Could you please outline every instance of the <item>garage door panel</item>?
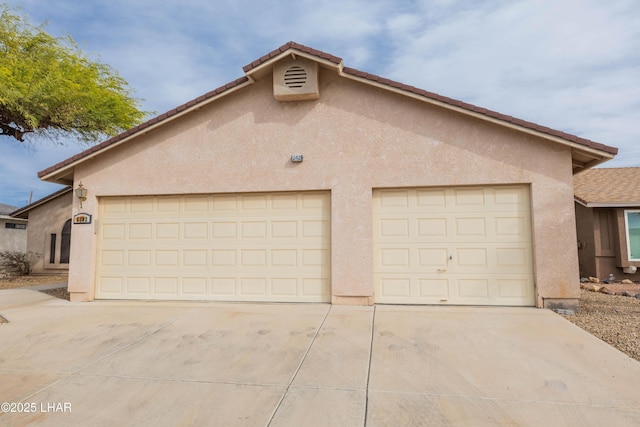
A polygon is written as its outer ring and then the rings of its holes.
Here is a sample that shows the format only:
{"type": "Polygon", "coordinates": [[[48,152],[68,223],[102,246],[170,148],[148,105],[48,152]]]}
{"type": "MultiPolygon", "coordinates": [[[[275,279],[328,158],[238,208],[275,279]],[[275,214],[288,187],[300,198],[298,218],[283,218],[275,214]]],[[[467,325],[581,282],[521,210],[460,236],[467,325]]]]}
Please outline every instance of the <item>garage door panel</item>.
{"type": "Polygon", "coordinates": [[[522,216],[512,216],[508,217],[504,216],[497,216],[493,218],[494,233],[495,237],[501,241],[531,241],[530,221],[530,217],[521,215],[522,216]]]}
{"type": "Polygon", "coordinates": [[[426,277],[422,278],[418,278],[419,296],[422,300],[427,299],[434,302],[440,302],[449,298],[449,283],[448,279],[438,278],[431,278],[426,277]]]}
{"type": "Polygon", "coordinates": [[[180,239],[180,224],[176,222],[170,223],[156,223],[156,239],[171,239],[175,240],[180,239]]]}
{"type": "Polygon", "coordinates": [[[497,187],[492,190],[494,197],[494,203],[497,208],[495,209],[505,213],[509,211],[516,212],[529,212],[530,208],[528,187],[520,187],[497,187]]]}
{"type": "Polygon", "coordinates": [[[494,186],[490,187],[394,189],[375,190],[373,199],[374,277],[375,301],[384,303],[429,304],[534,305],[533,266],[528,186],[494,186]]]}
{"type": "Polygon", "coordinates": [[[454,236],[461,239],[466,240],[470,238],[481,238],[486,239],[487,235],[487,231],[486,218],[480,217],[472,217],[468,218],[458,217],[455,220],[455,232],[454,236]]]}
{"type": "Polygon", "coordinates": [[[143,223],[132,223],[128,224],[128,232],[127,234],[129,239],[134,240],[148,240],[152,239],[152,224],[147,222],[143,223]]]}
{"type": "Polygon", "coordinates": [[[402,277],[384,276],[380,278],[380,292],[383,297],[392,299],[401,297],[403,301],[405,301],[412,296],[411,287],[411,279],[408,277],[402,277]]]}
{"type": "Polygon", "coordinates": [[[123,294],[123,278],[118,276],[114,277],[106,275],[98,279],[98,284],[103,294],[119,296],[123,294]]]}
{"type": "Polygon", "coordinates": [[[294,278],[288,278],[275,278],[271,279],[271,295],[285,297],[289,298],[296,297],[298,293],[298,280],[294,278]]]}
{"type": "Polygon", "coordinates": [[[290,193],[235,195],[120,197],[100,199],[101,211],[98,251],[99,264],[96,285],[96,298],[113,298],[263,301],[296,301],[323,302],[330,301],[330,196],[328,192],[290,193]],[[128,279],[135,277],[147,277],[148,283],[129,286],[128,279]]]}
{"type": "MultiPolygon", "coordinates": [[[[129,200],[132,205],[137,204],[151,203],[155,203],[156,207],[156,211],[162,213],[170,213],[172,214],[179,213],[181,209],[181,201],[179,197],[164,197],[160,199],[142,198],[134,198],[129,200]]],[[[135,212],[133,209],[131,212],[135,212]]]]}
{"type": "Polygon", "coordinates": [[[237,239],[237,224],[234,222],[222,221],[224,222],[212,222],[212,237],[215,239],[237,239]]]}
{"type": "Polygon", "coordinates": [[[329,234],[330,226],[330,222],[327,220],[301,220],[302,230],[302,237],[306,239],[314,239],[321,238],[329,234]]]}
{"type": "Polygon", "coordinates": [[[439,207],[442,208],[446,206],[447,202],[446,191],[442,189],[416,189],[416,205],[419,207],[427,207],[431,210],[435,210],[439,207]]]}
{"type": "Polygon", "coordinates": [[[132,266],[149,266],[151,263],[151,251],[147,250],[139,250],[137,251],[129,251],[127,255],[127,265],[132,266]]]}
{"type": "Polygon", "coordinates": [[[127,277],[126,280],[125,292],[129,293],[138,294],[145,294],[149,293],[151,285],[150,278],[146,277],[127,277]]]}
{"type": "Polygon", "coordinates": [[[225,297],[232,298],[238,294],[237,287],[237,281],[235,277],[211,277],[211,295],[215,297],[225,297]]]}
{"type": "Polygon", "coordinates": [[[124,239],[126,231],[126,225],[123,223],[113,223],[109,224],[102,224],[102,240],[116,240],[120,241],[120,240],[124,239]]]}
{"type": "Polygon", "coordinates": [[[240,203],[240,211],[244,211],[246,213],[263,213],[267,208],[267,195],[239,195],[240,203]]]}
{"type": "Polygon", "coordinates": [[[485,189],[480,187],[476,188],[454,189],[451,193],[451,205],[459,210],[473,209],[474,211],[480,208],[483,210],[487,203],[485,196],[485,189]]]}
{"type": "Polygon", "coordinates": [[[485,278],[458,278],[456,281],[457,296],[462,300],[472,300],[482,302],[488,299],[489,295],[489,280],[485,278]]]}
{"type": "Polygon", "coordinates": [[[155,277],[153,281],[153,290],[154,294],[169,296],[177,295],[178,290],[178,284],[179,282],[177,277],[155,277]]]}
{"type": "Polygon", "coordinates": [[[418,256],[418,266],[422,268],[440,270],[448,268],[449,266],[448,258],[450,250],[445,247],[441,247],[421,248],[417,248],[418,256]]]}
{"type": "Polygon", "coordinates": [[[471,268],[475,270],[486,270],[489,268],[488,251],[486,248],[458,248],[455,252],[453,267],[452,269],[459,270],[471,268]]]}
{"type": "Polygon", "coordinates": [[[330,293],[330,282],[328,278],[301,278],[302,288],[301,286],[302,294],[301,301],[310,301],[323,295],[330,293]]]}
{"type": "Polygon", "coordinates": [[[183,205],[185,213],[195,213],[199,214],[201,213],[208,212],[210,208],[209,199],[207,196],[185,196],[183,205]]]}
{"type": "Polygon", "coordinates": [[[420,217],[416,218],[417,228],[417,235],[419,236],[432,238],[440,238],[442,242],[449,236],[448,229],[447,219],[437,216],[432,218],[420,217]]]}
{"type": "Polygon", "coordinates": [[[295,239],[298,238],[298,222],[294,220],[290,220],[286,221],[271,221],[271,238],[278,239],[284,239],[291,238],[295,239]]]}
{"type": "Polygon", "coordinates": [[[529,298],[533,296],[532,294],[533,284],[530,278],[524,278],[517,276],[505,277],[496,278],[496,283],[498,290],[498,295],[501,300],[514,299],[518,300],[524,298],[529,298]]]}

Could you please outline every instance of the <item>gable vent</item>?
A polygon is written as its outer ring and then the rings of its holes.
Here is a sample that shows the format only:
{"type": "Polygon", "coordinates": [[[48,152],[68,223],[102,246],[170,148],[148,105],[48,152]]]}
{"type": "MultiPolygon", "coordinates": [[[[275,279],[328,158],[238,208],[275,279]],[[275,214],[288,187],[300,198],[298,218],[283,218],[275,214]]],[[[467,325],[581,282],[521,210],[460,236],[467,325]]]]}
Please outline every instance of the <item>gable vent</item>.
{"type": "Polygon", "coordinates": [[[304,68],[296,65],[291,67],[287,69],[284,75],[284,81],[285,85],[289,88],[299,88],[303,87],[307,80],[307,74],[304,68]]]}
{"type": "Polygon", "coordinates": [[[275,99],[279,101],[295,101],[314,100],[319,98],[318,81],[318,66],[317,62],[298,57],[286,57],[274,64],[273,69],[273,85],[275,99]]]}

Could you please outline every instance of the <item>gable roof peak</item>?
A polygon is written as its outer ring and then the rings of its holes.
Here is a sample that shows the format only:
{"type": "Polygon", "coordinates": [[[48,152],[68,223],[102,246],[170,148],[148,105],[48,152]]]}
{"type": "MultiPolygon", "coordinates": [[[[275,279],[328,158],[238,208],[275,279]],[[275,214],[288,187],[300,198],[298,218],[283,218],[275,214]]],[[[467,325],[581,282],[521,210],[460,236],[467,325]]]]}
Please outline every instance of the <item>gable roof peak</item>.
{"type": "Polygon", "coordinates": [[[421,89],[352,68],[344,67],[342,58],[295,42],[290,41],[244,66],[245,76],[237,79],[109,139],[38,173],[39,177],[44,180],[68,185],[73,182],[73,172],[75,165],[129,140],[140,134],[162,125],[255,82],[257,78],[270,73],[274,63],[291,54],[298,55],[318,63],[324,67],[335,69],[340,76],[427,102],[448,109],[515,129],[525,133],[533,134],[553,141],[571,147],[574,173],[594,166],[610,159],[617,154],[618,149],[583,138],[519,119],[421,89]]]}
{"type": "Polygon", "coordinates": [[[284,56],[293,52],[296,52],[311,59],[320,60],[333,64],[338,67],[342,67],[343,60],[339,57],[330,54],[292,41],[289,41],[278,48],[273,50],[243,67],[243,71],[248,75],[253,73],[256,69],[260,68],[267,63],[280,59],[284,56]]]}

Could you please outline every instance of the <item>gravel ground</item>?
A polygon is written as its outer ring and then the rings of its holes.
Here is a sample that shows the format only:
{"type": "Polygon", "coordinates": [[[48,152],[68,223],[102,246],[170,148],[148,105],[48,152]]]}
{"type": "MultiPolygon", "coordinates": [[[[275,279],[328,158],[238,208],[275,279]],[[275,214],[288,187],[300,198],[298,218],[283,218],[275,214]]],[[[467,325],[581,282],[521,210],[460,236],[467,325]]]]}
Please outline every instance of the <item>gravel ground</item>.
{"type": "Polygon", "coordinates": [[[640,362],[640,299],[626,296],[611,295],[582,289],[578,312],[572,315],[562,315],[566,319],[640,362]]]}
{"type": "MultiPolygon", "coordinates": [[[[640,299],[632,297],[606,294],[582,289],[578,312],[572,315],[563,315],[564,318],[623,352],[634,359],[640,361],[640,299]]],[[[6,289],[56,283],[64,283],[68,280],[66,275],[58,275],[56,276],[26,276],[0,280],[0,289],[6,289]]],[[[44,292],[55,297],[69,300],[69,293],[64,289],[55,289],[44,292]]],[[[618,292],[626,289],[630,289],[640,293],[640,285],[625,286],[620,285],[608,286],[612,290],[618,292]]],[[[0,315],[0,324],[4,319],[0,315]]]]}

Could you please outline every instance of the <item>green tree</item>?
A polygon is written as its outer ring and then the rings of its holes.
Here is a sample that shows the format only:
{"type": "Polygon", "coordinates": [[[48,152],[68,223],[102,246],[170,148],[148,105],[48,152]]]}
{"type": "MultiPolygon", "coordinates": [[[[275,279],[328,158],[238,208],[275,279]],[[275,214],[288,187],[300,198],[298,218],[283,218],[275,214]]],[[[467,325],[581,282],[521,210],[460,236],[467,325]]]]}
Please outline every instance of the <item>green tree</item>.
{"type": "Polygon", "coordinates": [[[53,37],[44,31],[44,25],[34,26],[30,24],[28,18],[12,10],[5,4],[0,4],[0,135],[10,136],[24,143],[26,135],[44,136],[55,139],[62,136],[72,136],[85,143],[90,143],[119,133],[141,122],[146,113],[139,110],[139,100],[132,97],[128,84],[114,69],[107,65],[92,61],[80,50],[71,37],[53,37]]]}

